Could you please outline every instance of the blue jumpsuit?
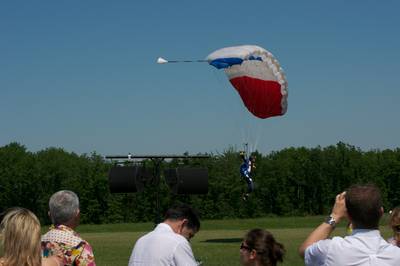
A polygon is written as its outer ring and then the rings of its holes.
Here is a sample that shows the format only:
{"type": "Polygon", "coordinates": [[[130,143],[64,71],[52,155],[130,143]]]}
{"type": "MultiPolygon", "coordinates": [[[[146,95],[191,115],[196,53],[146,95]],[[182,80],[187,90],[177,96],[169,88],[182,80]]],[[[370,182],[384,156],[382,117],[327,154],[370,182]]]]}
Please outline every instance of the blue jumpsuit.
{"type": "Polygon", "coordinates": [[[251,174],[252,167],[252,163],[250,159],[245,159],[243,156],[243,163],[240,167],[240,173],[242,178],[244,178],[247,184],[247,193],[250,193],[254,191],[254,184],[250,174],[251,174]]]}

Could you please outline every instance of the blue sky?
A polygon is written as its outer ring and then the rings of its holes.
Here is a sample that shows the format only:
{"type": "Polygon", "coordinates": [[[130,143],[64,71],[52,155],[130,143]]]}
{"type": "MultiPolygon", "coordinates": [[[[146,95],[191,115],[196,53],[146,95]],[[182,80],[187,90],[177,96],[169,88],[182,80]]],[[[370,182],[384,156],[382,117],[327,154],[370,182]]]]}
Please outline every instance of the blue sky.
{"type": "Polygon", "coordinates": [[[94,151],[104,155],[135,153],[142,154],[221,152],[230,147],[241,147],[246,132],[255,136],[258,150],[264,153],[289,147],[310,147],[331,145],[341,141],[357,146],[364,150],[394,148],[400,147],[400,101],[400,46],[399,17],[400,3],[396,1],[199,1],[150,1],[3,1],[0,5],[0,147],[16,140],[33,152],[49,147],[59,147],[78,153],[90,153],[94,151]],[[285,70],[289,85],[288,112],[282,117],[253,121],[223,73],[204,63],[159,65],[154,62],[160,56],[170,59],[203,59],[215,49],[242,44],[256,44],[272,52],[285,70]]]}

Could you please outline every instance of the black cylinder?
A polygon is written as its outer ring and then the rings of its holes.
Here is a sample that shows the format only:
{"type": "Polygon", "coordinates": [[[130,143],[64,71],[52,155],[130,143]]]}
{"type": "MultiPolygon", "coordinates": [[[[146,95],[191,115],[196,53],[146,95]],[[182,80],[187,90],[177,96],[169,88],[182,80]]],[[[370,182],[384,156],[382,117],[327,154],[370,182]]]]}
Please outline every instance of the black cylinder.
{"type": "Polygon", "coordinates": [[[109,187],[111,193],[126,193],[139,192],[143,190],[144,186],[143,181],[141,176],[141,172],[143,172],[142,167],[136,166],[115,166],[110,169],[109,176],[109,187]]]}
{"type": "Polygon", "coordinates": [[[166,169],[164,172],[165,178],[167,183],[170,187],[173,193],[178,194],[208,194],[208,169],[204,168],[175,168],[173,169],[166,169]]]}

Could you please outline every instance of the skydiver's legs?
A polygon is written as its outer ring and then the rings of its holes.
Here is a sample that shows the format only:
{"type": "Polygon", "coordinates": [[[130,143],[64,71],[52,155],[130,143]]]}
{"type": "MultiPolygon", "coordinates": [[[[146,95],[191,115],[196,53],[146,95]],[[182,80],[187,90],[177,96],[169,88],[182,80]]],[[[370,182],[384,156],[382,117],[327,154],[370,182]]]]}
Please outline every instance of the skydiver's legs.
{"type": "Polygon", "coordinates": [[[250,193],[254,191],[254,183],[248,172],[246,171],[245,175],[242,175],[242,176],[245,180],[247,184],[247,192],[243,194],[243,200],[247,200],[249,196],[250,193]]]}
{"type": "Polygon", "coordinates": [[[246,179],[245,178],[248,187],[246,188],[248,189],[247,192],[248,193],[250,193],[254,191],[254,183],[251,177],[249,176],[247,176],[246,179]]]}

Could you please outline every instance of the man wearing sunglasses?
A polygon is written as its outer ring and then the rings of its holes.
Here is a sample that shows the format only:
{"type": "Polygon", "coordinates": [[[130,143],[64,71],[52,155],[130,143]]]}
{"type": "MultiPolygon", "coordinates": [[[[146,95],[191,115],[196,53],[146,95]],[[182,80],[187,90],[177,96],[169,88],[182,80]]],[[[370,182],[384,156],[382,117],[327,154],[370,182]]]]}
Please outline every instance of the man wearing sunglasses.
{"type": "Polygon", "coordinates": [[[305,260],[306,265],[324,266],[343,265],[363,266],[400,265],[400,249],[386,242],[382,237],[379,231],[379,221],[383,213],[382,201],[380,191],[375,185],[357,185],[350,187],[347,191],[337,195],[335,203],[330,216],[319,226],[312,232],[299,248],[299,253],[305,260]],[[329,238],[335,227],[343,218],[347,218],[351,223],[353,229],[351,235],[344,237],[337,237],[329,238]]]}
{"type": "Polygon", "coordinates": [[[158,224],[154,230],[138,239],[135,245],[130,258],[128,266],[151,266],[155,265],[176,266],[194,266],[198,265],[194,257],[189,241],[200,230],[200,222],[196,211],[186,204],[180,204],[172,207],[166,212],[165,219],[163,223],[158,224]]]}

